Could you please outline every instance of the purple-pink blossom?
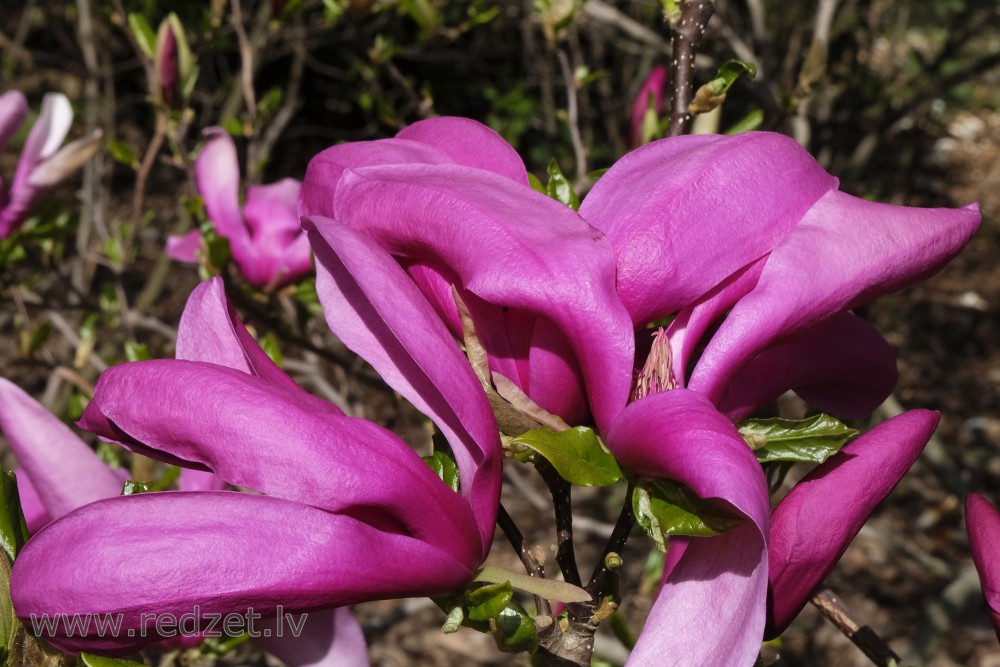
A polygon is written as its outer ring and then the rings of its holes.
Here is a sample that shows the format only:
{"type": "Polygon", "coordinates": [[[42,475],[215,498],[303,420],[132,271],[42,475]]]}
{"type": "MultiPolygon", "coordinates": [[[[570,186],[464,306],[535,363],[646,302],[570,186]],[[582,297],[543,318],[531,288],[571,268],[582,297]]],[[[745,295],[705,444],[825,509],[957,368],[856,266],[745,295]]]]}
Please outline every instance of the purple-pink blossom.
{"type": "Polygon", "coordinates": [[[967,528],[973,561],[978,572],[994,630],[1000,638],[1000,550],[1000,513],[981,495],[973,493],[968,496],[965,504],[967,528]]]}
{"type": "MultiPolygon", "coordinates": [[[[41,111],[26,140],[14,175],[8,187],[4,188],[0,181],[0,240],[7,237],[29,216],[31,207],[43,193],[68,177],[81,167],[98,149],[98,136],[87,137],[61,146],[72,124],[73,113],[68,99],[62,93],[49,93],[43,98],[41,111]]],[[[0,151],[4,148],[25,120],[29,109],[26,98],[18,91],[10,91],[0,96],[0,151]]]]}
{"type": "MultiPolygon", "coordinates": [[[[294,179],[287,178],[272,184],[247,188],[245,204],[240,205],[240,172],[236,147],[231,137],[222,128],[210,128],[204,132],[208,139],[194,164],[198,191],[205,203],[206,214],[219,235],[228,239],[233,260],[242,275],[252,284],[262,289],[273,290],[292,282],[312,271],[311,255],[308,240],[300,227],[297,211],[300,183],[294,179]]],[[[178,261],[196,263],[203,248],[200,233],[196,230],[182,236],[169,237],[167,245],[167,253],[178,261]]]]}

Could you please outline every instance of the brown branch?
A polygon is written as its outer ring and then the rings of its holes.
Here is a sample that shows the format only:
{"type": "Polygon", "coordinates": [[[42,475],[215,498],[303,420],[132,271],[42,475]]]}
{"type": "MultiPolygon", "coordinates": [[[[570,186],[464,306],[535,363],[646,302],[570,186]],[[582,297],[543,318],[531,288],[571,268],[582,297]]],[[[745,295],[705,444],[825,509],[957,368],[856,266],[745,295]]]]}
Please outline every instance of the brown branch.
{"type": "Polygon", "coordinates": [[[576,174],[575,187],[578,191],[587,181],[587,161],[586,152],[579,128],[579,116],[576,81],[569,58],[563,49],[558,49],[557,54],[566,88],[567,100],[567,113],[568,125],[576,163],[576,174]]]}
{"type": "Polygon", "coordinates": [[[577,567],[573,539],[573,519],[571,509],[571,484],[561,476],[549,462],[540,458],[536,463],[536,468],[552,495],[556,522],[557,544],[556,561],[562,571],[565,581],[577,586],[582,586],[581,578],[577,567]]]}
{"type": "Polygon", "coordinates": [[[668,136],[679,136],[688,130],[692,117],[689,109],[692,98],[695,59],[699,45],[708,22],[715,10],[715,0],[678,0],[679,11],[674,16],[668,17],[671,31],[673,50],[672,72],[673,96],[671,107],[668,136]]]}
{"type": "MultiPolygon", "coordinates": [[[[544,579],[544,566],[532,555],[527,547],[522,534],[502,504],[498,508],[497,523],[513,548],[530,576],[544,579]]],[[[538,615],[552,617],[552,611],[549,601],[535,594],[534,598],[538,615]]]]}
{"type": "Polygon", "coordinates": [[[253,82],[255,71],[253,63],[253,50],[243,25],[243,18],[239,0],[231,0],[232,14],[232,23],[237,35],[242,66],[241,71],[241,82],[244,100],[251,122],[255,123],[257,111],[253,82]]]}
{"type": "Polygon", "coordinates": [[[825,586],[820,586],[809,600],[849,639],[876,665],[880,667],[897,667],[902,665],[901,658],[867,625],[832,591],[825,586]]]}

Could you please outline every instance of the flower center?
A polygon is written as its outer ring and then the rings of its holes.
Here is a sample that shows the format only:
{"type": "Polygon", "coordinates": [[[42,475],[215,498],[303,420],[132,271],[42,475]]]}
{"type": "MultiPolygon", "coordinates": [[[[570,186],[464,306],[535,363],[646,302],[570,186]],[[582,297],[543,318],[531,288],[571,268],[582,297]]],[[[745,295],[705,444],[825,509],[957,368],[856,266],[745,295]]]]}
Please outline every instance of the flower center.
{"type": "Polygon", "coordinates": [[[631,397],[634,401],[654,393],[666,391],[676,388],[678,384],[672,368],[672,354],[669,339],[664,329],[660,326],[653,334],[653,343],[648,357],[643,367],[637,375],[631,397]]]}

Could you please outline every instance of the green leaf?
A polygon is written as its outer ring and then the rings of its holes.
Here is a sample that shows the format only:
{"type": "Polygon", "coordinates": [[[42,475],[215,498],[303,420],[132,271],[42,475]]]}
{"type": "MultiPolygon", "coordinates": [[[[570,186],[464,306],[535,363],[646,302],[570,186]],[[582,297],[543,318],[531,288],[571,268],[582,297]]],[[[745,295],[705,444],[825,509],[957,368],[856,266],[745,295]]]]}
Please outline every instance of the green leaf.
{"type": "Polygon", "coordinates": [[[124,348],[126,358],[129,362],[151,360],[152,356],[148,348],[145,344],[129,341],[125,341],[124,348]]]}
{"type": "Polygon", "coordinates": [[[506,607],[513,597],[513,589],[509,581],[497,584],[488,584],[465,592],[465,599],[468,609],[467,618],[472,621],[485,621],[497,617],[506,607]]]}
{"type": "Polygon", "coordinates": [[[114,160],[136,170],[139,166],[138,158],[134,149],[126,143],[113,137],[109,137],[106,142],[106,147],[114,160]]]}
{"type": "Polygon", "coordinates": [[[757,69],[754,64],[744,61],[732,59],[728,61],[721,66],[717,73],[716,77],[709,84],[714,95],[724,95],[732,85],[739,77],[742,73],[747,73],[751,79],[756,77],[757,69]]]}
{"type": "Polygon", "coordinates": [[[446,485],[454,491],[458,492],[460,488],[459,472],[456,463],[448,454],[440,450],[436,450],[432,455],[422,457],[423,459],[446,485]]]}
{"type": "Polygon", "coordinates": [[[149,23],[143,15],[135,13],[129,13],[127,19],[130,30],[140,49],[151,59],[155,57],[156,43],[156,36],[149,23]]]}
{"type": "Polygon", "coordinates": [[[102,461],[110,467],[115,468],[122,468],[121,452],[121,448],[106,442],[100,441],[97,446],[95,452],[102,461]]]}
{"type": "Polygon", "coordinates": [[[263,350],[274,363],[280,367],[283,363],[283,357],[278,340],[272,332],[268,332],[265,336],[259,337],[258,342],[260,346],[263,350]]]}
{"type": "Polygon", "coordinates": [[[163,491],[171,487],[178,478],[180,474],[180,468],[176,466],[170,466],[168,469],[158,480],[150,482],[140,482],[128,480],[124,483],[121,495],[134,495],[144,493],[163,491]]]}
{"type": "Polygon", "coordinates": [[[548,166],[547,171],[549,178],[545,191],[548,196],[571,208],[575,211],[579,210],[580,201],[578,196],[570,183],[561,170],[555,158],[552,158],[548,166]]]}
{"type": "Polygon", "coordinates": [[[746,420],[739,425],[739,432],[761,462],[786,461],[822,463],[835,453],[852,437],[859,432],[832,417],[821,413],[802,420],[791,420],[776,418],[746,420]]]}
{"type": "Polygon", "coordinates": [[[539,639],[536,625],[530,616],[516,600],[511,600],[507,607],[498,614],[493,625],[493,634],[499,649],[506,653],[519,653],[524,652],[533,653],[538,649],[539,639]]]}
{"type": "Polygon", "coordinates": [[[579,486],[607,486],[619,480],[622,475],[620,468],[612,455],[606,449],[597,435],[592,429],[581,426],[559,432],[543,429],[529,431],[513,439],[512,443],[533,450],[550,462],[559,474],[568,481],[579,486]]]}
{"type": "Polygon", "coordinates": [[[542,183],[540,179],[532,173],[527,174],[528,178],[530,187],[534,190],[538,192],[543,194],[547,194],[546,188],[542,183]]]}
{"type": "Polygon", "coordinates": [[[637,522],[653,540],[659,550],[665,551],[670,536],[710,536],[718,534],[739,524],[741,519],[734,517],[717,505],[699,498],[691,489],[675,481],[663,479],[640,479],[635,486],[632,498],[633,509],[637,522]]]}
{"type": "Polygon", "coordinates": [[[726,130],[723,134],[730,135],[734,135],[754,130],[758,128],[762,125],[764,119],[764,115],[763,111],[759,109],[755,109],[749,113],[726,130]]]}
{"type": "Polygon", "coordinates": [[[577,586],[566,582],[553,579],[534,577],[509,571],[505,569],[493,566],[482,566],[472,581],[478,582],[497,583],[509,583],[513,588],[533,594],[551,600],[555,600],[566,603],[591,601],[591,596],[585,590],[577,586]]]}
{"type": "Polygon", "coordinates": [[[13,472],[5,471],[0,471],[0,526],[0,545],[7,557],[9,563],[13,563],[16,556],[28,539],[28,531],[24,519],[18,494],[17,479],[13,472]]]}
{"type": "Polygon", "coordinates": [[[122,658],[108,658],[85,653],[79,654],[80,664],[85,667],[143,667],[145,663],[141,663],[122,658]]]}
{"type": "Polygon", "coordinates": [[[121,493],[122,496],[136,495],[138,494],[151,492],[153,484],[150,482],[138,482],[131,480],[124,481],[123,489],[121,493]]]}

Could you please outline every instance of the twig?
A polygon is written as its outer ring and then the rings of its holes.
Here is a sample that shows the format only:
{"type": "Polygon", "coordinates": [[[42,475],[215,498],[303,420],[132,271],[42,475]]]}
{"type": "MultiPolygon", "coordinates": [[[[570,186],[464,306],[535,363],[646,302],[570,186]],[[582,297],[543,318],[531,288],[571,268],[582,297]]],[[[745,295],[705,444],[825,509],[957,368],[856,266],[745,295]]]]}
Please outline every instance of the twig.
{"type": "Polygon", "coordinates": [[[842,633],[856,645],[872,662],[880,667],[899,667],[902,663],[901,658],[867,625],[834,593],[825,586],[821,586],[814,593],[810,601],[815,606],[840,629],[842,633]]]}
{"type": "Polygon", "coordinates": [[[536,463],[536,468],[549,489],[553,499],[557,538],[557,548],[556,561],[562,571],[565,581],[578,586],[582,584],[576,561],[573,540],[573,519],[571,511],[571,484],[559,475],[549,462],[540,458],[536,463]]]}
{"type": "Polygon", "coordinates": [[[166,121],[164,112],[159,107],[156,111],[156,119],[154,132],[137,173],[132,209],[132,227],[127,236],[126,242],[123,247],[126,253],[141,222],[146,185],[156,159],[161,149],[166,133],[166,121]]]}
{"type": "Polygon", "coordinates": [[[672,77],[673,87],[673,98],[671,108],[668,136],[678,136],[686,132],[692,117],[689,109],[692,97],[695,56],[708,22],[715,10],[715,0],[680,0],[678,14],[669,18],[673,45],[672,77]]]}
{"type": "MultiPolygon", "coordinates": [[[[98,58],[92,8],[90,0],[77,0],[79,40],[87,73],[84,89],[86,102],[85,121],[87,134],[93,133],[97,126],[97,106],[100,100],[100,91],[98,85],[98,58]]],[[[99,186],[99,155],[84,166],[83,187],[83,198],[80,221],[77,231],[77,249],[81,256],[85,256],[90,245],[91,233],[96,224],[97,212],[96,191],[99,186]]],[[[73,269],[72,284],[77,291],[86,292],[89,279],[86,260],[81,257],[73,269]]]]}
{"type": "Polygon", "coordinates": [[[253,51],[243,25],[243,19],[239,0],[231,0],[232,14],[232,23],[237,35],[242,66],[241,71],[241,81],[244,100],[251,122],[255,124],[257,109],[253,82],[255,71],[253,63],[253,51]]]}
{"type": "Polygon", "coordinates": [[[626,490],[625,499],[621,512],[610,537],[603,551],[596,567],[586,588],[587,592],[597,601],[602,597],[607,587],[610,571],[606,564],[606,559],[609,554],[621,552],[635,523],[635,517],[632,510],[632,495],[634,491],[634,485],[629,483],[626,490]]]}
{"type": "Polygon", "coordinates": [[[668,52],[668,43],[655,31],[629,17],[618,9],[601,0],[589,0],[583,6],[583,13],[591,19],[617,28],[636,41],[643,43],[665,53],[668,52]]]}
{"type": "Polygon", "coordinates": [[[557,55],[559,60],[566,89],[568,125],[576,162],[576,178],[575,186],[578,191],[587,181],[587,161],[586,152],[579,129],[579,119],[576,81],[569,58],[563,49],[557,49],[557,55]]]}
{"type": "MultiPolygon", "coordinates": [[[[527,548],[522,534],[502,504],[500,504],[497,517],[497,523],[520,559],[529,575],[533,577],[544,578],[544,566],[535,559],[527,548]]],[[[549,601],[535,594],[536,609],[539,615],[552,617],[552,612],[549,601]]]]}

